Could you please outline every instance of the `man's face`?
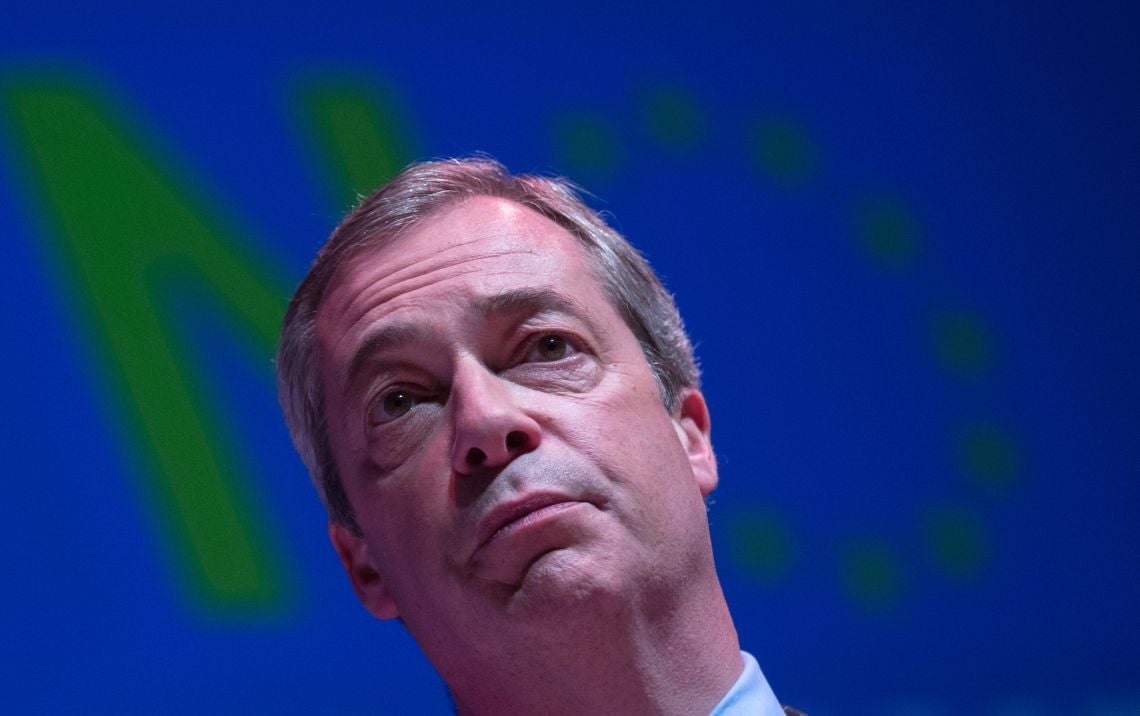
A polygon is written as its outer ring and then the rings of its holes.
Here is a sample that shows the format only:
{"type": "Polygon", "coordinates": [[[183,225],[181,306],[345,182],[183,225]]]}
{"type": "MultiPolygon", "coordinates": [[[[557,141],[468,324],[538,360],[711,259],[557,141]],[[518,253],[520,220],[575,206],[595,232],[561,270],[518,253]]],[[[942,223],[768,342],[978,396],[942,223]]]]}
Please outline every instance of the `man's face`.
{"type": "Polygon", "coordinates": [[[580,244],[567,232],[535,212],[505,200],[477,197],[431,217],[414,230],[342,267],[320,309],[317,324],[326,412],[335,461],[362,534],[332,524],[330,532],[361,599],[377,617],[399,616],[446,676],[446,658],[473,658],[472,650],[501,648],[509,633],[574,621],[577,606],[642,599],[667,599],[673,587],[712,564],[702,498],[716,485],[716,467],[708,442],[708,415],[699,392],[687,389],[675,416],[664,410],[656,383],[638,343],[606,297],[580,244]]]}

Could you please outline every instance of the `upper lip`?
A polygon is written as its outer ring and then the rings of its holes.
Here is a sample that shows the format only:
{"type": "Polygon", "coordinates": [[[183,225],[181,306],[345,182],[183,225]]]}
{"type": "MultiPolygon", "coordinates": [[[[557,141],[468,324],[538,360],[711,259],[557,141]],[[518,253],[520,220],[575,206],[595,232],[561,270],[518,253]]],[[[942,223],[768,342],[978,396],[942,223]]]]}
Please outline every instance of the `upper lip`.
{"type": "Polygon", "coordinates": [[[555,504],[575,501],[574,499],[561,494],[551,493],[532,493],[501,503],[490,511],[479,523],[477,537],[477,549],[484,545],[503,527],[529,514],[555,504]]]}

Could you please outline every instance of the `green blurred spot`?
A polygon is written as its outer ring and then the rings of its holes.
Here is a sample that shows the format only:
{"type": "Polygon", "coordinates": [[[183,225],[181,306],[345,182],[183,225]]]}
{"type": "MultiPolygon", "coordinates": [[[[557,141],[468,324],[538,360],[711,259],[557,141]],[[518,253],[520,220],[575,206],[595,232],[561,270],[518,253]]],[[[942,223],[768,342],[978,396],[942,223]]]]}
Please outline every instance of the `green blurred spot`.
{"type": "Polygon", "coordinates": [[[615,131],[600,114],[579,111],[567,113],[556,118],[553,123],[554,140],[558,154],[571,172],[604,179],[613,177],[621,163],[621,152],[615,131]]]}
{"type": "Polygon", "coordinates": [[[934,345],[938,361],[947,369],[964,377],[978,377],[987,371],[991,362],[991,351],[990,344],[979,320],[974,314],[961,311],[943,313],[935,318],[932,328],[934,345]]]}
{"type": "Polygon", "coordinates": [[[765,511],[758,511],[735,516],[730,524],[731,550],[737,562],[751,574],[766,582],[775,582],[785,578],[790,567],[792,555],[791,538],[789,532],[783,523],[775,514],[765,511]]]}
{"type": "Polygon", "coordinates": [[[174,162],[128,116],[122,106],[78,78],[32,76],[0,87],[0,109],[16,139],[18,167],[29,187],[43,231],[45,253],[91,350],[92,369],[131,448],[143,463],[141,491],[152,501],[157,524],[167,532],[177,570],[190,594],[213,610],[281,608],[287,596],[283,554],[262,503],[250,493],[249,466],[223,426],[224,406],[215,405],[178,344],[185,338],[169,300],[171,287],[189,280],[195,289],[217,297],[249,349],[248,358],[265,367],[267,387],[272,382],[269,367],[288,289],[283,272],[266,257],[253,252],[242,234],[174,168],[174,162]]]}
{"type": "Polygon", "coordinates": [[[705,136],[705,119],[693,95],[688,91],[678,87],[656,87],[646,92],[642,98],[642,113],[648,134],[665,148],[676,153],[683,153],[695,149],[705,136]]]}
{"type": "Polygon", "coordinates": [[[919,247],[919,237],[916,222],[901,202],[894,198],[880,197],[864,200],[857,209],[857,232],[862,246],[877,262],[891,269],[902,269],[911,266],[919,247]]]}
{"type": "Polygon", "coordinates": [[[894,607],[900,599],[903,587],[902,572],[897,559],[884,541],[877,539],[853,540],[841,548],[840,557],[843,584],[852,598],[867,608],[878,611],[887,611],[894,607]]]}
{"type": "Polygon", "coordinates": [[[301,81],[297,93],[300,114],[306,124],[311,142],[318,149],[326,180],[335,190],[335,204],[338,208],[356,203],[359,197],[369,194],[400,171],[408,162],[411,155],[406,123],[395,103],[368,81],[340,75],[307,76],[301,81]]]}
{"type": "Polygon", "coordinates": [[[1006,488],[1016,479],[1019,467],[1017,454],[1012,440],[1004,431],[995,426],[982,425],[973,427],[966,431],[960,440],[959,451],[963,467],[969,477],[980,485],[992,488],[1006,488]]]}
{"type": "Polygon", "coordinates": [[[944,508],[927,517],[925,525],[925,535],[928,546],[937,565],[952,576],[962,579],[974,578],[980,570],[987,555],[986,541],[980,521],[972,514],[960,509],[944,508]]]}
{"type": "Polygon", "coordinates": [[[751,130],[751,144],[753,155],[762,172],[776,183],[789,188],[801,186],[810,178],[815,168],[815,151],[804,127],[790,118],[780,117],[765,117],[756,121],[751,130]]]}

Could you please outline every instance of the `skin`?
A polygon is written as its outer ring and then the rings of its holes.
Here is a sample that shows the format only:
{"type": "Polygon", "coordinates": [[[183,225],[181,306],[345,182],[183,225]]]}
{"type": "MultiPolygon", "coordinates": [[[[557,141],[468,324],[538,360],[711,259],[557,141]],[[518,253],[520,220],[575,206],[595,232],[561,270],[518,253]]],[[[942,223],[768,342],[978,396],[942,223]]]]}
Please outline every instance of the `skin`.
{"type": "Polygon", "coordinates": [[[333,453],[362,534],[330,523],[330,536],[361,601],[378,619],[400,617],[448,684],[462,713],[708,713],[742,670],[737,639],[715,572],[703,501],[718,482],[705,401],[696,389],[686,389],[675,415],[667,412],[640,346],[607,299],[578,240],[539,214],[506,200],[480,196],[441,211],[384,246],[344,265],[334,279],[317,315],[319,353],[333,453]]]}

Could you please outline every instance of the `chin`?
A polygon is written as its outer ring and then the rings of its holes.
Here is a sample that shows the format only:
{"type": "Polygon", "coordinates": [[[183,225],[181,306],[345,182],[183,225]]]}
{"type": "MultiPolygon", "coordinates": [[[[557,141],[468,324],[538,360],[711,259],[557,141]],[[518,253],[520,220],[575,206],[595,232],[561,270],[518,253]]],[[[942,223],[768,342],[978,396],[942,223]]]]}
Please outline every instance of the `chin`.
{"type": "Polygon", "coordinates": [[[593,620],[609,611],[618,614],[628,609],[638,581],[632,571],[621,567],[611,555],[605,557],[573,548],[551,550],[536,559],[528,568],[510,600],[509,610],[516,614],[552,615],[562,619],[570,619],[577,609],[587,611],[593,620]]]}

